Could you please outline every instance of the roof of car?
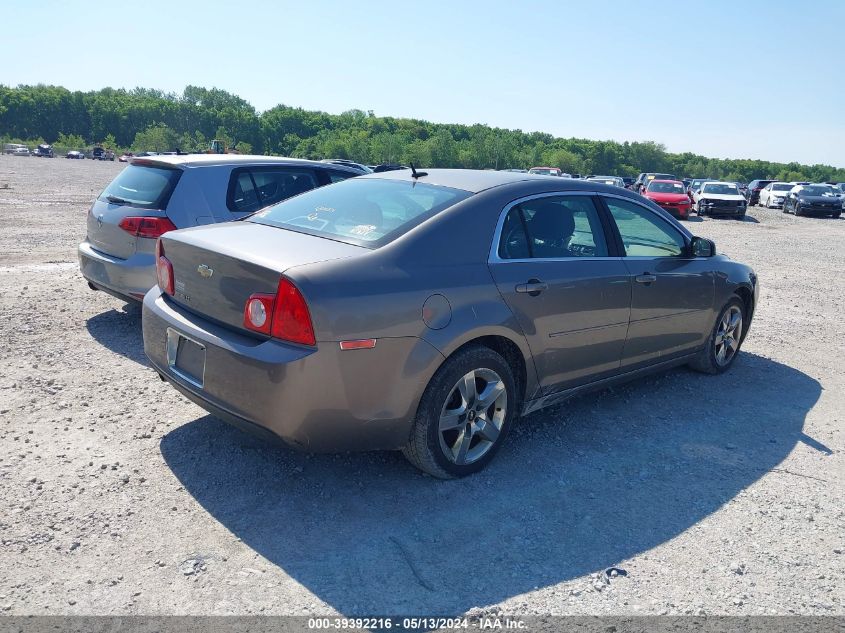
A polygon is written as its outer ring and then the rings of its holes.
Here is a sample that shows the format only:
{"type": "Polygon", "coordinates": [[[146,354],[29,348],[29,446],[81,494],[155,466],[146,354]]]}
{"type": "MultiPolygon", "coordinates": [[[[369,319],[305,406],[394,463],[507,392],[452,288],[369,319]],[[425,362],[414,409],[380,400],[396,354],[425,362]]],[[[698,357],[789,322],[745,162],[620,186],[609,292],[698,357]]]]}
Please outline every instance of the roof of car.
{"type": "Polygon", "coordinates": [[[653,183],[667,183],[678,184],[682,184],[684,183],[680,180],[660,179],[653,179],[650,184],[653,183]]]}
{"type": "Polygon", "coordinates": [[[160,155],[139,157],[132,160],[133,164],[147,164],[152,162],[157,163],[188,167],[194,167],[218,165],[249,165],[261,164],[265,165],[278,164],[319,166],[325,169],[329,164],[334,168],[346,169],[357,174],[361,172],[339,164],[285,157],[254,155],[226,154],[181,154],[177,155],[160,155]]]}
{"type": "MultiPolygon", "coordinates": [[[[562,189],[571,190],[588,190],[595,191],[597,187],[611,191],[621,191],[620,188],[586,180],[515,172],[484,170],[460,169],[418,169],[417,172],[427,174],[418,178],[417,182],[436,185],[464,190],[472,193],[476,193],[499,186],[522,182],[547,183],[553,183],[562,189]]],[[[385,179],[407,181],[414,181],[412,171],[410,169],[361,175],[358,179],[385,179]]]]}

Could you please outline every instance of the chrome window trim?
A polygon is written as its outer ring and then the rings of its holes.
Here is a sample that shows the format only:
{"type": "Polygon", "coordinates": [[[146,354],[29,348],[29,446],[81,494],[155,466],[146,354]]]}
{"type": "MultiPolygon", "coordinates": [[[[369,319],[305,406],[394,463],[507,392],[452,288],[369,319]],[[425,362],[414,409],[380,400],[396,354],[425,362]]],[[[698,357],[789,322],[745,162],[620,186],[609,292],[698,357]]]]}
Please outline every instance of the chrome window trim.
{"type": "MultiPolygon", "coordinates": [[[[598,192],[578,190],[579,191],[567,191],[547,192],[536,194],[531,194],[514,200],[507,204],[500,213],[488,258],[488,264],[499,263],[553,262],[568,261],[606,261],[611,260],[616,261],[622,259],[618,257],[604,256],[600,257],[579,257],[575,256],[554,258],[531,258],[509,259],[499,258],[498,249],[504,222],[508,214],[513,207],[528,201],[552,197],[575,196],[584,196],[595,197],[598,192]]],[[[604,235],[606,246],[610,246],[607,242],[608,236],[604,235]]],[[[600,209],[595,210],[600,214],[600,209]]]]}

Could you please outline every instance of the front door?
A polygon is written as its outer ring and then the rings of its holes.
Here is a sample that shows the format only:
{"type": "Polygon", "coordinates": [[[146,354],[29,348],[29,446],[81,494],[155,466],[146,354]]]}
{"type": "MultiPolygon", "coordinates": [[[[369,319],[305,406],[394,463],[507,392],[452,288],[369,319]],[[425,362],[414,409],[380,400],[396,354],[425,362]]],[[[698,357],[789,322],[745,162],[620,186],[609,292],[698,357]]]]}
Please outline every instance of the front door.
{"type": "Polygon", "coordinates": [[[712,327],[715,280],[710,258],[695,258],[689,251],[686,238],[679,230],[653,210],[632,201],[611,197],[603,197],[621,239],[625,255],[623,259],[632,280],[632,297],[629,329],[621,366],[626,369],[689,353],[702,344],[712,327]]]}
{"type": "Polygon", "coordinates": [[[498,248],[490,257],[491,272],[502,295],[520,323],[533,355],[543,395],[585,383],[618,370],[626,338],[631,298],[631,277],[621,257],[609,257],[608,246],[596,199],[591,195],[541,195],[515,204],[505,214],[499,233],[498,248]]]}

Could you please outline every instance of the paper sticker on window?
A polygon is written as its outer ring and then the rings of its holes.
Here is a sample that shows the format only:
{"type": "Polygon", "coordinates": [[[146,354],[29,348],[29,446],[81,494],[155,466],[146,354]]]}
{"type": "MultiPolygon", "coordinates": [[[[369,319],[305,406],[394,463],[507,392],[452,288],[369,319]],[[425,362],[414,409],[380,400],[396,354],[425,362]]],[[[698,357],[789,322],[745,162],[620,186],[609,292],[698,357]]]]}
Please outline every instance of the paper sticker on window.
{"type": "Polygon", "coordinates": [[[361,236],[365,236],[370,233],[376,229],[376,225],[357,225],[351,229],[350,232],[351,235],[361,236]]]}

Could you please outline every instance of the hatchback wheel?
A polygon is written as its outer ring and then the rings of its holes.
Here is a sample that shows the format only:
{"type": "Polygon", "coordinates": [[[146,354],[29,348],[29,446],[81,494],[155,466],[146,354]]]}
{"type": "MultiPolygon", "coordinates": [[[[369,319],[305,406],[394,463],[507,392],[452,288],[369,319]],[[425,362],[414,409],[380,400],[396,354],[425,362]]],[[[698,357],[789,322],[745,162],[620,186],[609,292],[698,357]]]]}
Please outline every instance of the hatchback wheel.
{"type": "Polygon", "coordinates": [[[710,374],[718,374],[727,370],[732,364],[738,354],[742,343],[744,322],[744,304],[736,295],[723,308],[702,352],[689,364],[693,369],[710,374]]]}
{"type": "Polygon", "coordinates": [[[423,471],[440,478],[462,477],[480,471],[491,460],[506,436],[516,412],[517,402],[515,382],[512,370],[503,357],[488,348],[479,346],[466,349],[449,358],[432,378],[422,397],[409,441],[402,451],[408,460],[423,471]]]}

